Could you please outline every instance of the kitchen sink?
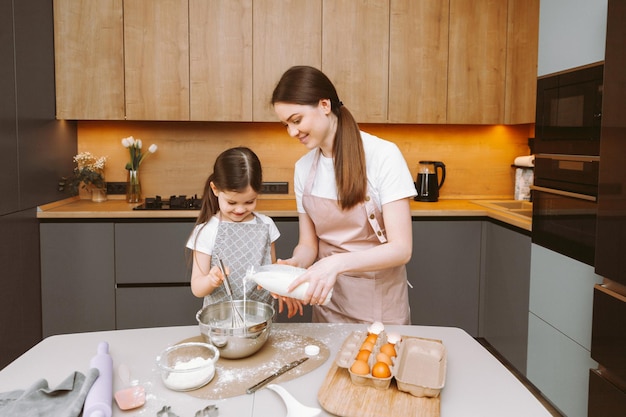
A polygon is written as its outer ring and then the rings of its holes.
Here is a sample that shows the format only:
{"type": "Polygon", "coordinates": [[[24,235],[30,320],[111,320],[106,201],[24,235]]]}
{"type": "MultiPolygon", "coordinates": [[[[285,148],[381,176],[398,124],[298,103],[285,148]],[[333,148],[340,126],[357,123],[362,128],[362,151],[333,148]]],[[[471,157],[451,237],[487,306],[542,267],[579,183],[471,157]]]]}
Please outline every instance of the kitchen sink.
{"type": "Polygon", "coordinates": [[[511,210],[523,210],[527,209],[532,211],[532,203],[527,201],[521,201],[517,200],[511,201],[499,201],[486,201],[485,204],[493,205],[504,209],[511,210]]]}
{"type": "Polygon", "coordinates": [[[473,203],[483,206],[490,209],[499,211],[514,215],[520,216],[527,219],[532,218],[532,203],[528,201],[518,200],[474,200],[473,203]]]}

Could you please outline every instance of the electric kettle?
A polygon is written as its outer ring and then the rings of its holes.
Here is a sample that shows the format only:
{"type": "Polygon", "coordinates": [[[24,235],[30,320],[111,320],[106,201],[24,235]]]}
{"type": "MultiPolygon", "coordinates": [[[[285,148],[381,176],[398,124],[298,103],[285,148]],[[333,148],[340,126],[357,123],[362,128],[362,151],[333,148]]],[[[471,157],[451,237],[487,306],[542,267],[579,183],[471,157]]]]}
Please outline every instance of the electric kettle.
{"type": "Polygon", "coordinates": [[[417,180],[415,184],[417,195],[414,199],[415,201],[428,202],[434,202],[438,201],[439,194],[439,190],[443,185],[445,180],[446,174],[445,164],[440,161],[419,161],[418,166],[417,180]],[[441,178],[439,178],[438,174],[439,170],[441,173],[441,178]]]}

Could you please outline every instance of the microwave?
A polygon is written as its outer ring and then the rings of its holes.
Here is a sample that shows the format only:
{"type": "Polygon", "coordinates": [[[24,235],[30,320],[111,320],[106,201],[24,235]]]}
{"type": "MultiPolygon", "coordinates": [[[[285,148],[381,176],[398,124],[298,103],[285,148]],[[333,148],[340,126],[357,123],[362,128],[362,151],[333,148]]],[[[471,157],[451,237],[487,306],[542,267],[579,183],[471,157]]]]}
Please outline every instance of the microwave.
{"type": "Polygon", "coordinates": [[[535,153],[543,153],[577,155],[599,155],[602,108],[603,78],[604,64],[597,64],[537,78],[537,94],[535,136],[533,148],[535,153]]]}

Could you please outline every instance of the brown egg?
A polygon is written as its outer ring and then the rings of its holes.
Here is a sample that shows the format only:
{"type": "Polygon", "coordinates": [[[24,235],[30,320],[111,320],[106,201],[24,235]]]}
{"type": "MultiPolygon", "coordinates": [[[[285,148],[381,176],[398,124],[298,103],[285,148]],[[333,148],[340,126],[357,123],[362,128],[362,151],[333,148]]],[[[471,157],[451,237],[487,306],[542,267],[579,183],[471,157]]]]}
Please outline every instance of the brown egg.
{"type": "Polygon", "coordinates": [[[360,360],[356,360],[352,365],[350,369],[354,374],[363,375],[368,375],[370,370],[368,365],[367,362],[360,360]]]}
{"type": "Polygon", "coordinates": [[[365,342],[369,342],[373,344],[375,344],[377,340],[378,336],[379,335],[373,334],[369,334],[366,339],[365,342]]]}
{"type": "Polygon", "coordinates": [[[376,378],[387,378],[391,376],[391,371],[389,367],[386,363],[382,362],[376,362],[372,368],[372,376],[376,378]]]}
{"type": "Polygon", "coordinates": [[[390,343],[386,343],[380,347],[380,352],[387,354],[390,358],[396,356],[396,353],[394,345],[390,343]]]}
{"type": "Polygon", "coordinates": [[[360,349],[361,350],[367,350],[371,352],[373,351],[375,344],[367,341],[365,341],[362,345],[360,349]]]}
{"type": "Polygon", "coordinates": [[[385,363],[390,366],[392,365],[392,361],[390,357],[386,354],[382,352],[381,352],[377,354],[376,359],[377,362],[381,362],[385,363]]]}
{"type": "Polygon", "coordinates": [[[366,350],[361,350],[357,353],[356,358],[356,360],[361,360],[365,362],[367,362],[371,353],[370,351],[366,350]]]}

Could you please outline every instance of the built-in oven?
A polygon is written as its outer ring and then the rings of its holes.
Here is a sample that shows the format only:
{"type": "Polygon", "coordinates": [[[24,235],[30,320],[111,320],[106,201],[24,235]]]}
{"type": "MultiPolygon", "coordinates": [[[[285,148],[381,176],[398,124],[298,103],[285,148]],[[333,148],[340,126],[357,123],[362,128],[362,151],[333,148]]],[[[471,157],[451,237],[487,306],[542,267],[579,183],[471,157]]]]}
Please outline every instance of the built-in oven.
{"type": "Polygon", "coordinates": [[[599,160],[598,156],[547,154],[536,154],[535,159],[534,186],[531,185],[533,205],[532,228],[532,242],[592,266],[594,266],[596,230],[599,160]]]}
{"type": "Polygon", "coordinates": [[[537,82],[537,96],[534,153],[557,153],[583,155],[599,155],[603,91],[603,75],[604,65],[600,63],[546,76],[540,77],[537,82]]]}

